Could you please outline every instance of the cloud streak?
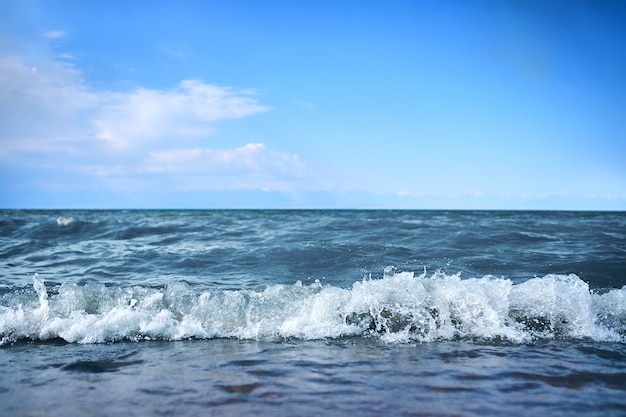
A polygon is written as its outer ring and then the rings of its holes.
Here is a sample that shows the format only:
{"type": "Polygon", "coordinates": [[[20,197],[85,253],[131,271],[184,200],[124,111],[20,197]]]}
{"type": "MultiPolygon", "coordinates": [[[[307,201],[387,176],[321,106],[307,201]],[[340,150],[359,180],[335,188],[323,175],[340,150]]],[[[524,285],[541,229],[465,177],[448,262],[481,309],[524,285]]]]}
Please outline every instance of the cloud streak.
{"type": "Polygon", "coordinates": [[[243,172],[247,171],[260,172],[265,171],[268,165],[278,167],[287,171],[304,168],[304,163],[300,162],[298,156],[268,151],[262,143],[251,143],[235,149],[227,149],[221,150],[201,148],[172,150],[151,152],[145,171],[160,172],[186,173],[195,172],[203,174],[223,171],[227,166],[229,170],[236,166],[236,171],[243,172]]]}
{"type": "Polygon", "coordinates": [[[169,175],[168,183],[176,189],[194,190],[243,189],[257,189],[277,191],[289,191],[296,188],[310,177],[307,164],[299,159],[298,155],[277,152],[269,150],[262,143],[250,143],[238,148],[230,149],[210,149],[206,148],[180,149],[152,152],[142,168],[142,172],[150,172],[169,175]]]}
{"type": "Polygon", "coordinates": [[[44,37],[51,39],[57,39],[65,37],[67,35],[64,31],[54,30],[53,31],[49,31],[45,33],[44,32],[44,37]]]}

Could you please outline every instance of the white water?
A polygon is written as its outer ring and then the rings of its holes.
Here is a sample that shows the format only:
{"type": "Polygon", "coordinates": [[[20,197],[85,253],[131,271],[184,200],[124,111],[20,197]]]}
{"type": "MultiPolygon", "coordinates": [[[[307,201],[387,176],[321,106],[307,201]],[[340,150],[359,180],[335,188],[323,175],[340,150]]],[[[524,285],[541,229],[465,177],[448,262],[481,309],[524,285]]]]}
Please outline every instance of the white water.
{"type": "Polygon", "coordinates": [[[44,340],[58,338],[77,343],[97,343],[127,340],[178,340],[192,338],[286,339],[319,339],[356,336],[378,338],[388,343],[429,342],[459,338],[474,338],[524,343],[547,338],[566,338],[624,342],[626,323],[626,287],[601,294],[591,292],[588,285],[575,275],[550,275],[516,284],[509,280],[489,276],[462,280],[459,275],[433,274],[416,276],[411,272],[397,272],[388,267],[382,279],[367,279],[354,283],[350,289],[322,285],[319,281],[309,285],[271,285],[262,290],[212,291],[201,292],[182,282],[174,282],[161,289],[142,287],[119,288],[100,285],[60,285],[49,295],[42,280],[32,277],[37,299],[28,294],[17,293],[0,308],[0,346],[23,339],[44,340]]]}

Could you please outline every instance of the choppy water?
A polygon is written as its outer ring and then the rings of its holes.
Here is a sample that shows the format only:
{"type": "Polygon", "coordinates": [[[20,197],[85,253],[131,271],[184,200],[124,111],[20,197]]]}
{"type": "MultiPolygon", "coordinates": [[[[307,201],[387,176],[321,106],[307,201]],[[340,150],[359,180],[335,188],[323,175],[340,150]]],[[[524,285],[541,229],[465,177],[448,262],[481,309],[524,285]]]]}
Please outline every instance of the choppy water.
{"type": "Polygon", "coordinates": [[[491,415],[540,413],[544,415],[626,415],[626,213],[544,212],[348,211],[5,211],[0,216],[0,402],[11,415],[320,415],[491,415]]]}

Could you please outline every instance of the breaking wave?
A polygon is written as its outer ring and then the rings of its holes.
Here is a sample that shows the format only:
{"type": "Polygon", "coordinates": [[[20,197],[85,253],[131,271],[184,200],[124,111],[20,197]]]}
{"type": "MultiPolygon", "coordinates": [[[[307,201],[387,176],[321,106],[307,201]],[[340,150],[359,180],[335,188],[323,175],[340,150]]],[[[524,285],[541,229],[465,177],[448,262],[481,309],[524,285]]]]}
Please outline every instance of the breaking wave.
{"type": "Polygon", "coordinates": [[[583,339],[626,342],[626,287],[605,292],[594,292],[576,275],[545,275],[515,285],[511,280],[490,276],[468,279],[439,272],[415,276],[413,272],[400,272],[388,266],[382,279],[365,278],[348,288],[322,285],[318,280],[311,284],[273,285],[255,289],[201,291],[184,282],[173,282],[162,288],[138,286],[124,288],[93,284],[63,284],[48,288],[35,274],[32,288],[10,289],[0,295],[0,346],[23,340],[41,341],[59,338],[72,343],[97,343],[123,341],[225,338],[254,339],[316,339],[354,337],[377,338],[387,343],[430,342],[462,338],[484,340],[501,340],[513,343],[530,343],[543,339],[583,339]]]}

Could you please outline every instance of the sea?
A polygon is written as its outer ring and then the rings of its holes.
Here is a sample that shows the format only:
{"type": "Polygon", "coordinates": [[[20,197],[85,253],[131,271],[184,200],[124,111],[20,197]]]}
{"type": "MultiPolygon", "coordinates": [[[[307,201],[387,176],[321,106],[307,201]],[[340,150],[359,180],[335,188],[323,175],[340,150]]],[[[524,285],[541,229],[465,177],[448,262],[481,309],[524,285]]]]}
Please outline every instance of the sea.
{"type": "Polygon", "coordinates": [[[396,416],[626,416],[626,212],[501,211],[298,210],[0,210],[0,416],[396,416]]]}

